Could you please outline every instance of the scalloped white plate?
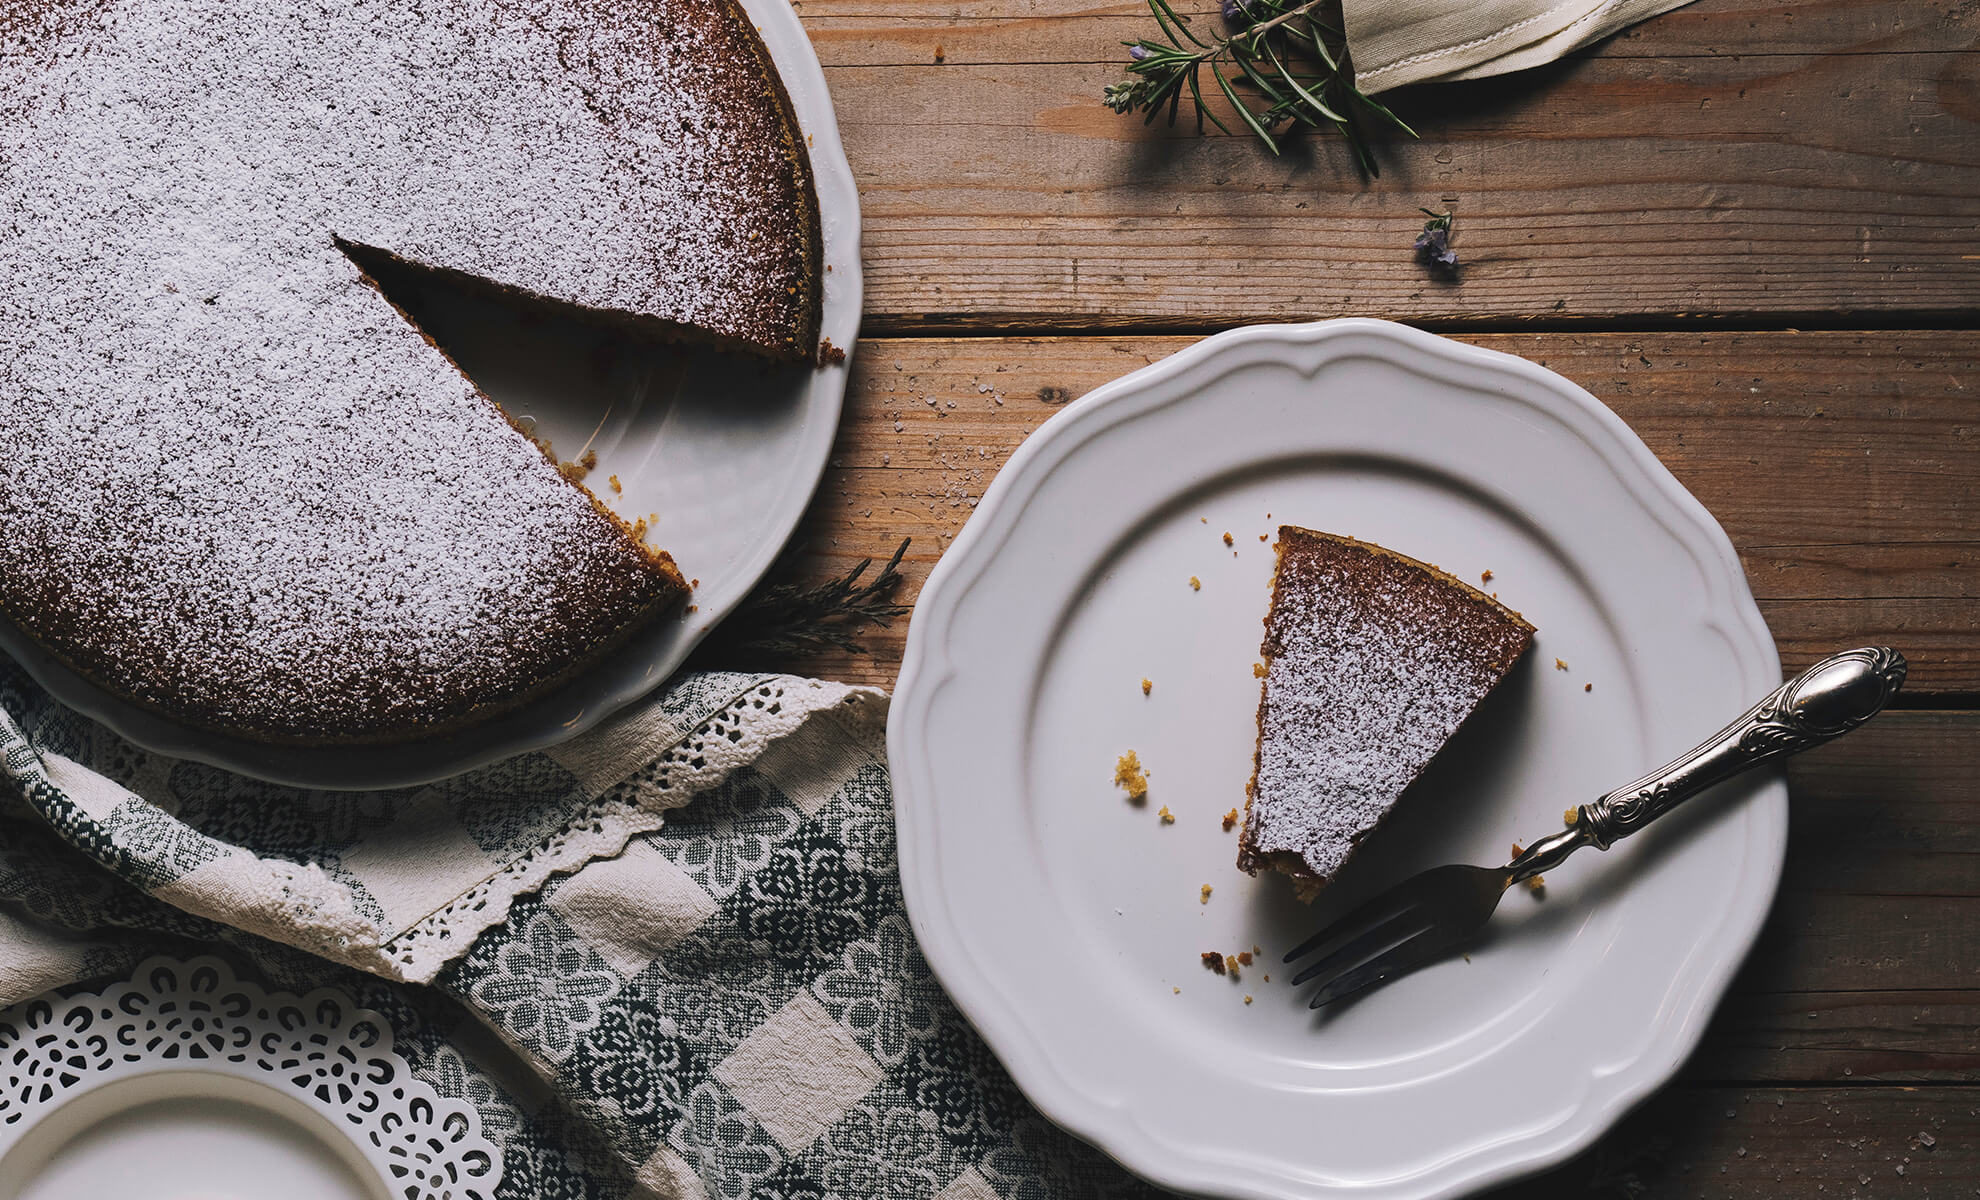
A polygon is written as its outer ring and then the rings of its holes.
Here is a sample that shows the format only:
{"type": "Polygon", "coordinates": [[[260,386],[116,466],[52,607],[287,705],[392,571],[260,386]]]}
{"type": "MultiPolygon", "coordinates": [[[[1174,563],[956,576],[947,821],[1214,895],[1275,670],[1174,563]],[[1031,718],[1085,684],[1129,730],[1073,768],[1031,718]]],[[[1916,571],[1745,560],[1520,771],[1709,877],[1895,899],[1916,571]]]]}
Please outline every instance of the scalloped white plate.
{"type": "Polygon", "coordinates": [[[1559,828],[1563,812],[1697,742],[1781,680],[1778,658],[1725,534],[1616,416],[1575,385],[1531,363],[1382,322],[1353,320],[1226,332],[1095,391],[1050,420],[1013,456],[921,593],[889,727],[904,889],[915,932],[941,980],[1040,1110],[1156,1184],[1225,1197],[1451,1196],[1567,1158],[1677,1069],[1760,926],[1777,882],[1785,843],[1785,787],[1776,776],[1736,784],[1607,854],[1580,855],[1549,879],[1544,899],[1515,893],[1472,951],[1316,1016],[1276,969],[1280,953],[1356,898],[1431,864],[1502,861],[1511,842],[1559,828]],[[1479,579],[1540,629],[1534,651],[1464,729],[1335,887],[1307,909],[1280,877],[1245,877],[1219,817],[1243,803],[1255,738],[1256,662],[1273,558],[1268,536],[1281,521],[1354,535],[1479,579]],[[1116,756],[1132,748],[1151,773],[1148,807],[1132,808],[1111,784],[1116,756]],[[1235,982],[1202,969],[1200,953],[1264,949],[1235,982]]]}
{"type": "MultiPolygon", "coordinates": [[[[591,450],[599,461],[589,481],[600,498],[630,520],[657,515],[647,539],[672,553],[685,574],[698,581],[691,613],[655,626],[565,688],[455,736],[387,748],[276,749],[188,728],[115,698],[71,672],[5,622],[0,622],[0,646],[56,697],[149,749],[281,783],[330,789],[414,786],[561,741],[593,726],[664,681],[763,577],[801,518],[824,470],[838,426],[848,369],[845,362],[812,370],[774,370],[736,357],[663,348],[644,351],[577,331],[551,330],[487,302],[451,296],[427,324],[485,390],[513,415],[529,419],[567,461],[591,450]],[[624,489],[615,494],[605,482],[614,474],[624,489]]],[[[862,299],[859,198],[818,58],[787,0],[741,0],[774,59],[808,144],[824,231],[825,290],[822,335],[850,354],[858,331],[862,299]]]]}
{"type": "Polygon", "coordinates": [[[0,1013],[0,1200],[94,1200],[115,1196],[198,1197],[203,1200],[492,1200],[503,1176],[502,1152],[481,1134],[477,1111],[463,1101],[441,1097],[396,1053],[391,1023],[332,988],[299,997],[240,980],[221,959],[204,957],[186,961],[154,957],[140,965],[127,980],[98,991],[33,998],[0,1013]]]}

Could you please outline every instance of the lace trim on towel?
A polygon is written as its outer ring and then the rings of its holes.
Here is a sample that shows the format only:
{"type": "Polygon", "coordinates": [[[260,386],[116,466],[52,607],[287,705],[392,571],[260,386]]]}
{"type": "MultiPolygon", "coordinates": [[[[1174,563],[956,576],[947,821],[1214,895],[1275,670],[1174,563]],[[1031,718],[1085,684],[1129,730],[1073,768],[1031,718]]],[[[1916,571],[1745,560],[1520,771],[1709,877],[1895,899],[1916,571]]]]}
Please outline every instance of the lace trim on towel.
{"type": "Polygon", "coordinates": [[[670,749],[576,813],[570,822],[484,881],[399,934],[382,948],[393,976],[412,982],[429,983],[454,959],[467,952],[480,934],[505,920],[515,900],[540,890],[552,877],[577,870],[590,861],[617,856],[634,836],[660,829],[667,811],[722,783],[733,771],[758,759],[770,745],[794,732],[817,713],[857,702],[874,693],[846,685],[784,677],[758,683],[697,726],[670,749]]]}

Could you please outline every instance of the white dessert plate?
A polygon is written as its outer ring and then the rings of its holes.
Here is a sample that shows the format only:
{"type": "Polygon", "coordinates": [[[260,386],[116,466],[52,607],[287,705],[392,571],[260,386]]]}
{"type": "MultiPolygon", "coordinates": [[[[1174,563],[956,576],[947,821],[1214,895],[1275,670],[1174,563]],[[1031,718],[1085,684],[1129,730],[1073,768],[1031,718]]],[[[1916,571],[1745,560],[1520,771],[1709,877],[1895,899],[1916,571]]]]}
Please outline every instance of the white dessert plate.
{"type": "Polygon", "coordinates": [[[1277,959],[1346,905],[1423,867],[1504,861],[1513,841],[1560,829],[1564,807],[1591,799],[1706,737],[1780,680],[1779,660],[1724,532],[1616,416],[1576,385],[1532,363],[1382,322],[1352,320],[1226,332],[1096,390],[1051,419],[1015,453],[925,587],[915,613],[888,733],[906,902],[927,960],[1039,1109],[1156,1184],[1220,1197],[1451,1197],[1559,1161],[1585,1146],[1683,1061],[1763,920],[1783,862],[1787,795],[1777,775],[1736,783],[1606,854],[1579,856],[1547,880],[1544,897],[1512,894],[1468,957],[1456,957],[1316,1015],[1277,959]],[[1242,875],[1222,815],[1243,805],[1254,752],[1259,645],[1279,522],[1370,539],[1485,585],[1538,626],[1537,643],[1325,895],[1303,907],[1284,878],[1242,875]],[[1112,783],[1117,756],[1131,749],[1150,774],[1147,805],[1135,808],[1112,783]],[[1247,952],[1261,952],[1235,979],[1206,971],[1199,955],[1247,952]]]}
{"type": "Polygon", "coordinates": [[[492,1200],[502,1178],[502,1151],[482,1135],[474,1107],[438,1094],[395,1052],[390,1022],[330,988],[299,997],[240,981],[220,959],[161,960],[147,960],[126,980],[98,992],[30,999],[0,1015],[0,1200],[82,1200],[147,1196],[211,1200],[492,1200]]]}
{"type": "MultiPolygon", "coordinates": [[[[64,702],[148,749],[291,785],[333,788],[380,788],[424,783],[571,737],[650,691],[676,670],[699,642],[742,601],[773,563],[808,505],[829,457],[842,406],[848,366],[843,362],[812,369],[772,369],[728,354],[628,346],[622,339],[551,326],[468,296],[434,292],[432,302],[411,306],[476,381],[512,415],[530,421],[565,461],[597,455],[588,486],[627,520],[650,519],[649,542],[668,550],[696,585],[692,612],[656,626],[564,688],[458,735],[389,748],[278,749],[191,729],[112,697],[59,664],[6,622],[0,622],[0,647],[64,702]]],[[[858,198],[819,60],[787,0],[741,0],[771,53],[807,141],[824,231],[824,338],[850,353],[860,324],[862,286],[858,198]]]]}

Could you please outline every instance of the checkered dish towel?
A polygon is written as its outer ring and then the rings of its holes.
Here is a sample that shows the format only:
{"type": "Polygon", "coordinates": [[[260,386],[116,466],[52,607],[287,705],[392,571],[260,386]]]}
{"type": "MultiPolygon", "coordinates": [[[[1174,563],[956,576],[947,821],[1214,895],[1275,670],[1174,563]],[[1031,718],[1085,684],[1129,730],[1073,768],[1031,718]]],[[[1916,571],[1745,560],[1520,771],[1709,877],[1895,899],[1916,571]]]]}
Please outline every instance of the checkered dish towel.
{"type": "Polygon", "coordinates": [[[1343,0],[1343,26],[1359,89],[1370,94],[1411,84],[1480,78],[1543,65],[1648,18],[1684,5],[1691,0],[1343,0]]]}
{"type": "Polygon", "coordinates": [[[884,695],[784,676],[692,674],[598,729],[565,744],[422,788],[361,794],[287,789],[143,752],[52,701],[4,658],[0,665],[0,1004],[116,978],[154,954],[222,953],[247,976],[293,992],[336,985],[393,1022],[397,1049],[440,1094],[471,1103],[505,1160],[497,1197],[1034,1197],[1144,1194],[1147,1189],[1032,1111],[930,976],[902,909],[884,745],[884,695]]]}

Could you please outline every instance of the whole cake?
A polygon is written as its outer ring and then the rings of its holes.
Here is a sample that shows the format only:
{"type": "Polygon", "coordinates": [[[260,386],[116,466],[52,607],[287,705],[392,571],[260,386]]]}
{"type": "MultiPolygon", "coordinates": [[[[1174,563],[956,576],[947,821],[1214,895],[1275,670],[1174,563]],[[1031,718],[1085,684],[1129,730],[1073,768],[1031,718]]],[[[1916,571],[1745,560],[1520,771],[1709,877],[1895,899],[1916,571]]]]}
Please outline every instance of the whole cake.
{"type": "Polygon", "coordinates": [[[1436,568],[1368,542],[1281,525],[1272,595],[1261,652],[1266,662],[1255,765],[1240,836],[1238,865],[1250,873],[1272,868],[1291,876],[1302,897],[1311,899],[1337,872],[1461,724],[1527,650],[1535,630],[1520,615],[1436,568]]]}
{"type": "Polygon", "coordinates": [[[685,600],[682,573],[552,464],[374,285],[360,263],[412,263],[523,306],[795,363],[816,354],[821,298],[821,227],[802,137],[762,42],[730,0],[0,0],[0,616],[110,693],[182,721],[267,743],[400,741],[458,729],[558,684],[685,600]]]}

